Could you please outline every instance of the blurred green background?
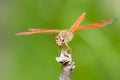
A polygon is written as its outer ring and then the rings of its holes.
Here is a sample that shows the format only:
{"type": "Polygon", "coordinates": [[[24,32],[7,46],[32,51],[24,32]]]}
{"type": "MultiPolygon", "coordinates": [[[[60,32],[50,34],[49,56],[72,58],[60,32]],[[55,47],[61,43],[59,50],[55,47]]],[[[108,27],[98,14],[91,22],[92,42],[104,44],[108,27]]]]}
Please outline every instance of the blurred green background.
{"type": "MultiPolygon", "coordinates": [[[[58,80],[58,76],[60,75],[61,69],[61,64],[57,63],[55,59],[58,55],[58,47],[54,42],[54,37],[58,34],[40,34],[25,36],[16,36],[15,34],[16,32],[27,31],[27,28],[31,28],[60,29],[67,29],[72,25],[79,15],[81,15],[84,11],[87,14],[85,19],[82,23],[81,25],[83,25],[87,24],[108,18],[114,17],[120,19],[120,1],[118,0],[0,0],[0,80],[58,80]]],[[[72,75],[72,80],[120,80],[120,23],[119,21],[107,27],[96,29],[91,29],[80,31],[75,34],[74,38],[69,44],[73,50],[73,56],[72,54],[73,59],[75,62],[76,67],[72,75]]]]}

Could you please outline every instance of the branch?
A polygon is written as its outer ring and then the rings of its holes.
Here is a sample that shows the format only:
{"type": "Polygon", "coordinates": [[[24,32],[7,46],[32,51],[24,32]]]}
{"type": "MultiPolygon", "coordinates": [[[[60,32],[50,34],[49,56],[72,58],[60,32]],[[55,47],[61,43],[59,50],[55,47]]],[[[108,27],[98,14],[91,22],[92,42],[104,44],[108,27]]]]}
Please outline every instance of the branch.
{"type": "Polygon", "coordinates": [[[71,54],[68,54],[67,51],[62,50],[59,57],[56,57],[56,61],[62,64],[62,72],[60,76],[59,75],[59,80],[70,80],[71,75],[75,67],[74,62],[72,60],[71,54]]]}

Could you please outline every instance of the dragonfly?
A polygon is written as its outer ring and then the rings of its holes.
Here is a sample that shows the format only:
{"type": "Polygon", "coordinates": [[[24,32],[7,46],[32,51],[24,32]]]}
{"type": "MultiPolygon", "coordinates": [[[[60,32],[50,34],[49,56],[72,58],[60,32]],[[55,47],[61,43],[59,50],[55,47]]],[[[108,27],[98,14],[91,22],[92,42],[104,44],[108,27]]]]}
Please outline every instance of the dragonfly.
{"type": "Polygon", "coordinates": [[[73,24],[69,29],[59,30],[61,29],[44,29],[34,28],[30,28],[29,27],[28,32],[18,32],[17,35],[28,35],[42,33],[58,33],[58,34],[55,38],[54,40],[55,42],[58,46],[67,45],[69,41],[70,42],[71,41],[73,37],[75,32],[86,29],[96,28],[100,28],[111,24],[117,21],[117,19],[115,18],[109,18],[96,22],[94,22],[94,23],[83,26],[80,26],[80,24],[84,19],[86,15],[86,14],[84,11],[73,24]]]}

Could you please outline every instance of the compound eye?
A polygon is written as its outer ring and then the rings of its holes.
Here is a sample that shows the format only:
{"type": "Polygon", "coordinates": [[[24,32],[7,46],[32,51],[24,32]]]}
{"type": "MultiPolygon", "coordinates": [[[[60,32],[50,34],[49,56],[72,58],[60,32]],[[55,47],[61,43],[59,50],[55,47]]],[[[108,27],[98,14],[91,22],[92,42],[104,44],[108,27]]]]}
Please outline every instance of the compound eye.
{"type": "Polygon", "coordinates": [[[56,36],[55,41],[58,41],[61,40],[57,37],[56,36]]]}
{"type": "Polygon", "coordinates": [[[63,42],[64,42],[64,39],[60,40],[63,42]]]}
{"type": "Polygon", "coordinates": [[[55,38],[55,40],[58,40],[58,38],[55,38]]]}

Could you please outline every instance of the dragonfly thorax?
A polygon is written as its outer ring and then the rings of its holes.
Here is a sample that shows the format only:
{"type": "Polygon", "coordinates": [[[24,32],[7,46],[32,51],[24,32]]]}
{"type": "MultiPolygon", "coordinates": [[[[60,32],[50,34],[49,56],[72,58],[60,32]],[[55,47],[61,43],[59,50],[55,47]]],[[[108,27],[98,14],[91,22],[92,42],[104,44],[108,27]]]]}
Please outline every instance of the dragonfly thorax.
{"type": "Polygon", "coordinates": [[[72,40],[73,36],[73,33],[67,30],[62,30],[55,38],[55,43],[60,46],[63,44],[67,44],[68,42],[72,40]]]}

